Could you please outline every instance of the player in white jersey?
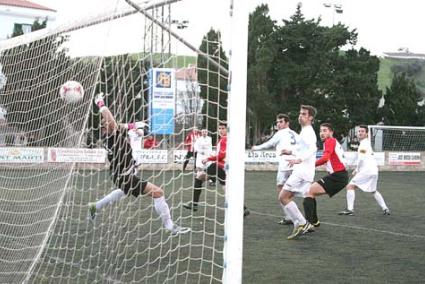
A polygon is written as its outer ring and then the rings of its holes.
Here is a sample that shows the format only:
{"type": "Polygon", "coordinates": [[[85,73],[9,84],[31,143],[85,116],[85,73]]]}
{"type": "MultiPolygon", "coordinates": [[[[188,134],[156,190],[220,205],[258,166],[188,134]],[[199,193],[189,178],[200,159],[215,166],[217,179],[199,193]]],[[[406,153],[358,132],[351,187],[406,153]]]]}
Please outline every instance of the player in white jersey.
{"type": "MultiPolygon", "coordinates": [[[[276,123],[278,130],[273,136],[273,137],[266,142],[260,145],[254,146],[252,148],[254,151],[266,149],[274,147],[279,156],[279,163],[277,175],[276,179],[277,189],[278,197],[286,181],[292,172],[292,167],[289,166],[287,159],[288,156],[284,156],[280,155],[281,151],[285,149],[295,151],[296,142],[298,138],[298,134],[294,131],[289,128],[290,120],[288,115],[284,114],[278,114],[276,117],[276,123]]],[[[292,220],[285,218],[285,214],[283,218],[278,224],[286,224],[284,225],[292,224],[292,220]]]]}
{"type": "Polygon", "coordinates": [[[201,136],[195,141],[194,145],[194,149],[196,160],[195,162],[196,170],[199,171],[205,170],[205,164],[201,162],[210,156],[212,152],[212,140],[210,136],[208,136],[208,130],[206,129],[202,129],[201,132],[201,136]]]}
{"type": "Polygon", "coordinates": [[[288,162],[290,166],[293,166],[293,171],[283,187],[283,189],[280,194],[279,199],[287,216],[294,222],[294,230],[286,239],[293,239],[300,235],[305,233],[313,228],[311,224],[307,222],[302,214],[293,200],[294,196],[304,197],[304,195],[308,190],[314,178],[317,147],[317,138],[312,125],[317,110],[313,107],[308,105],[301,105],[300,111],[298,119],[302,129],[299,135],[299,140],[297,144],[297,149],[295,152],[285,149],[280,153],[283,155],[295,155],[295,158],[289,159],[288,162]]]}
{"type": "Polygon", "coordinates": [[[381,194],[377,191],[378,169],[376,161],[373,155],[373,152],[370,141],[368,138],[368,127],[362,124],[358,129],[358,137],[360,141],[360,144],[358,148],[358,155],[357,166],[352,175],[353,177],[347,186],[347,208],[337,214],[342,215],[346,215],[350,216],[354,215],[355,190],[358,188],[365,192],[372,193],[375,199],[383,211],[384,215],[390,215],[390,211],[387,206],[381,194]]]}

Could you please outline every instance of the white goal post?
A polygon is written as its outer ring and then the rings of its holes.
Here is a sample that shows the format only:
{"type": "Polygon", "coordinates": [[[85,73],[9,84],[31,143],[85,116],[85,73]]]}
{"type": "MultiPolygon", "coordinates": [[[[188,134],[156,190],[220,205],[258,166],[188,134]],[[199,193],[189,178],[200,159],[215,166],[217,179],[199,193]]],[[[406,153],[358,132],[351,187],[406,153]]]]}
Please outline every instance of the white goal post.
{"type": "MultiPolygon", "coordinates": [[[[0,42],[0,192],[0,283],[91,283],[242,283],[242,274],[246,85],[248,16],[247,5],[241,0],[227,0],[224,9],[214,9],[221,24],[197,38],[190,33],[178,30],[173,25],[175,15],[185,15],[197,5],[210,6],[222,5],[209,0],[201,4],[183,0],[141,1],[105,1],[106,9],[99,14],[52,29],[42,30],[0,42]],[[106,105],[118,123],[130,126],[127,139],[132,142],[133,158],[137,165],[137,177],[159,186],[164,192],[166,205],[146,195],[134,196],[110,195],[120,191],[109,170],[108,154],[101,126],[101,115],[93,99],[100,92],[104,93],[106,105]],[[193,158],[185,171],[175,157],[187,154],[185,139],[195,128],[206,128],[214,143],[219,140],[218,125],[225,120],[228,124],[227,175],[225,190],[218,182],[214,186],[204,183],[197,212],[183,207],[193,199],[195,175],[193,158]],[[66,102],[59,95],[60,86],[70,80],[80,82],[85,92],[82,100],[75,103],[66,102]],[[192,229],[188,234],[175,234],[165,225],[168,211],[174,225],[192,229]],[[95,204],[96,212],[91,216],[91,204],[95,204]],[[144,120],[150,128],[140,126],[144,120]]],[[[200,25],[205,19],[201,16],[192,21],[189,25],[200,25]]],[[[206,7],[192,12],[200,14],[210,12],[206,7]]]]}

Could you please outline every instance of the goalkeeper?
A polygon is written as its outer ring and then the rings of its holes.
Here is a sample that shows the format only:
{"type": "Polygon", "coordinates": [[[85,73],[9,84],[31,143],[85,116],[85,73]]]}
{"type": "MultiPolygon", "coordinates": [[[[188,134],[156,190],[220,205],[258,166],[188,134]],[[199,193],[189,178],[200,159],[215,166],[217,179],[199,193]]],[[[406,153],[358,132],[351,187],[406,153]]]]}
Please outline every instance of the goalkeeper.
{"type": "Polygon", "coordinates": [[[153,198],[155,210],[161,218],[164,227],[174,235],[188,233],[190,229],[175,225],[171,218],[169,207],[165,199],[163,190],[159,187],[147,181],[140,179],[136,176],[136,171],[135,162],[133,158],[131,146],[128,139],[127,131],[135,127],[134,123],[124,124],[118,124],[110,111],[105,105],[102,92],[95,97],[95,102],[98,107],[102,118],[101,122],[102,126],[101,129],[108,158],[110,165],[110,171],[111,177],[114,183],[118,188],[100,200],[95,203],[89,203],[89,209],[90,217],[93,221],[96,215],[96,211],[111,203],[117,201],[126,195],[131,194],[136,197],[140,195],[148,195],[153,198]]]}

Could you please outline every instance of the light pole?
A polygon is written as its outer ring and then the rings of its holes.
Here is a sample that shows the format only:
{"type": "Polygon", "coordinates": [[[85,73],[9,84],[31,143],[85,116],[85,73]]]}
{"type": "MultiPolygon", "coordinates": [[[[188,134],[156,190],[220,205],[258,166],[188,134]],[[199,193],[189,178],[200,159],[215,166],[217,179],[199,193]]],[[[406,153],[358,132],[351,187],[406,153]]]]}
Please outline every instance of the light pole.
{"type": "Polygon", "coordinates": [[[343,13],[343,9],[341,4],[335,4],[327,3],[323,3],[323,6],[326,8],[331,8],[332,10],[332,26],[336,25],[335,24],[335,14],[341,14],[343,13]]]}

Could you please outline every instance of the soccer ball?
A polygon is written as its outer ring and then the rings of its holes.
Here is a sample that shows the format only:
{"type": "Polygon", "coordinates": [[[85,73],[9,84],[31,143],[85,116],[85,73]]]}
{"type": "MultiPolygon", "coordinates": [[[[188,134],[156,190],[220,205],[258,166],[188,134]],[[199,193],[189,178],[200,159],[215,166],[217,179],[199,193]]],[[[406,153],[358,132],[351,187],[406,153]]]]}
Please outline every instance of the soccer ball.
{"type": "Polygon", "coordinates": [[[60,94],[61,99],[67,102],[68,103],[74,103],[78,102],[82,100],[84,95],[84,90],[82,86],[79,82],[75,81],[66,81],[60,88],[59,94],[60,94]]]}

